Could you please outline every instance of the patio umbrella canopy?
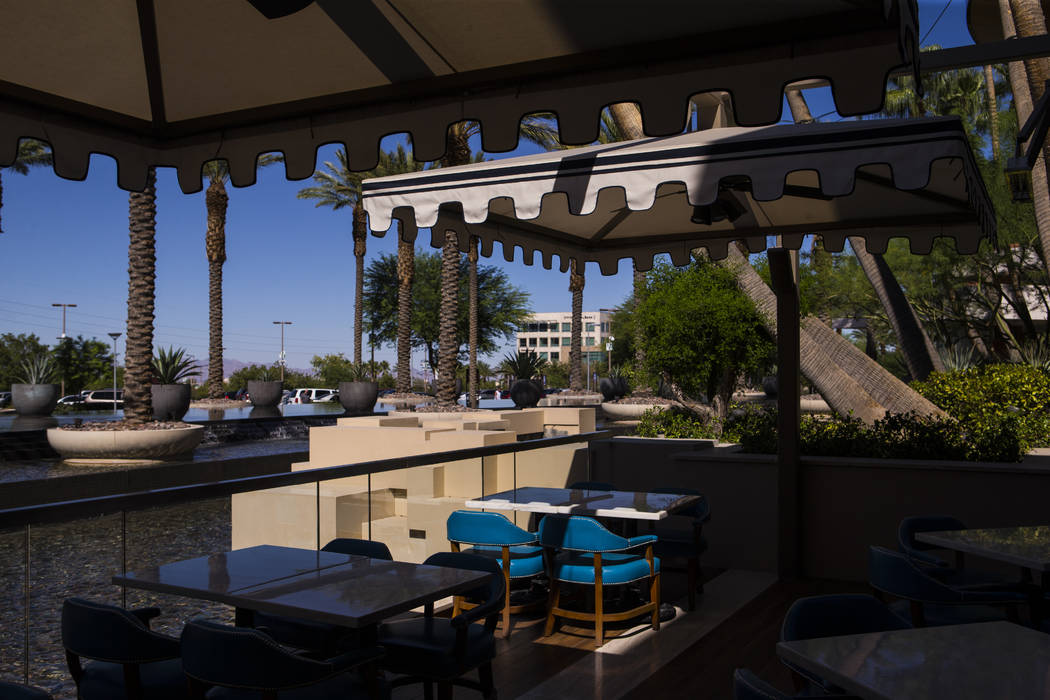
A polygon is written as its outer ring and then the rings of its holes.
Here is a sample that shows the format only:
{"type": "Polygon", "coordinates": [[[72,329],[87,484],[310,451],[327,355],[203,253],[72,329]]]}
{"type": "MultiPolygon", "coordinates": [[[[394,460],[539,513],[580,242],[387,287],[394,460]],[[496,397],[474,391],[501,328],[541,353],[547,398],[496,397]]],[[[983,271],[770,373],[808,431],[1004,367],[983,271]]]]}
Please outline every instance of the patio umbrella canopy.
{"type": "Polygon", "coordinates": [[[509,261],[519,245],[528,263],[538,251],[549,269],[556,254],[563,272],[571,260],[599,263],[603,274],[615,274],[620,259],[633,258],[640,270],[650,269],[654,255],[668,253],[677,266],[687,263],[692,250],[703,246],[714,259],[726,257],[728,244],[741,240],[752,253],[765,250],[767,236],[781,234],[784,247],[799,248],[805,234],[821,234],[828,250],[841,250],[847,236],[861,236],[870,252],[884,252],[891,237],[909,238],[913,252],[928,252],[937,236],[951,237],[960,253],[975,252],[982,237],[994,238],[996,218],[960,120],[953,118],[890,120],[707,130],[663,139],[646,139],[368,180],[363,184],[364,204],[374,232],[386,232],[395,217],[402,222],[402,236],[414,238],[419,228],[432,228],[432,245],[440,247],[446,230],[456,230],[464,247],[469,234],[480,238],[483,255],[491,255],[493,242],[500,242],[509,261]]]}
{"type": "Polygon", "coordinates": [[[818,78],[830,81],[838,111],[846,115],[875,112],[882,106],[887,74],[896,67],[916,64],[917,0],[753,0],[715,3],[654,0],[642,4],[629,0],[359,0],[83,0],[0,0],[0,167],[14,162],[18,139],[35,137],[51,144],[58,175],[83,180],[91,152],[115,157],[120,187],[141,191],[149,166],[174,166],[186,193],[202,188],[201,164],[212,159],[227,159],[234,186],[252,185],[259,153],[283,152],[289,179],[303,179],[314,173],[317,147],[345,143],[353,170],[374,168],[380,139],[394,133],[410,133],[416,160],[437,160],[444,152],[448,125],[463,120],[478,120],[486,152],[515,149],[521,116],[537,112],[556,113],[562,142],[579,145],[595,141],[601,108],[616,102],[639,102],[649,136],[681,133],[691,96],[721,91],[731,95],[736,124],[772,124],[780,118],[784,86],[799,79],[818,78]]]}

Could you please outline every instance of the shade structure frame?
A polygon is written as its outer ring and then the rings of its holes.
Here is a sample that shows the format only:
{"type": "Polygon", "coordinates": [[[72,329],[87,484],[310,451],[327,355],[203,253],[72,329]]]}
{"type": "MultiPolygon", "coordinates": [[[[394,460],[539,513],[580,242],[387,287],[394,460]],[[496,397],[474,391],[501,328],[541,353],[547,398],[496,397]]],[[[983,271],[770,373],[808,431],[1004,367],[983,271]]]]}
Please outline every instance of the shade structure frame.
{"type": "Polygon", "coordinates": [[[603,274],[614,274],[622,259],[632,259],[639,270],[649,270],[656,255],[667,254],[677,266],[687,263],[696,248],[706,248],[710,258],[725,258],[729,245],[739,242],[752,254],[765,250],[767,236],[780,235],[783,247],[799,248],[807,234],[821,234],[828,250],[840,250],[850,236],[861,236],[873,253],[884,252],[891,238],[907,237],[914,253],[928,253],[938,237],[951,237],[960,253],[974,253],[983,238],[995,242],[996,217],[961,122],[954,117],[709,130],[662,139],[649,139],[367,180],[363,184],[364,205],[377,236],[396,219],[406,240],[415,240],[420,228],[431,228],[431,245],[441,247],[445,230],[457,231],[460,242],[476,236],[486,257],[499,242],[508,262],[520,247],[527,265],[538,255],[548,269],[557,255],[561,271],[568,271],[570,259],[598,264],[603,274]],[[728,190],[745,212],[733,221],[721,221],[717,230],[690,220],[691,211],[720,202],[728,190]]]}
{"type": "MultiPolygon", "coordinates": [[[[91,154],[107,154],[117,161],[119,187],[141,191],[149,166],[177,168],[180,186],[187,194],[203,188],[202,165],[213,158],[228,161],[234,187],[254,184],[259,154],[281,152],[289,179],[305,179],[313,173],[318,149],[332,143],[346,146],[353,170],[368,170],[376,164],[380,139],[391,134],[410,133],[417,160],[435,160],[443,154],[448,125],[465,119],[480,122],[484,150],[503,153],[518,146],[518,124],[524,115],[542,112],[556,113],[562,142],[574,145],[594,141],[602,108],[619,101],[640,104],[646,134],[663,137],[683,130],[690,97],[720,91],[731,95],[737,124],[767,124],[780,119],[784,86],[799,80],[816,78],[829,80],[840,114],[863,114],[880,109],[888,73],[902,65],[917,66],[917,0],[812,0],[815,14],[779,24],[757,18],[726,32],[707,32],[699,23],[676,29],[674,16],[666,18],[664,31],[674,35],[669,39],[610,46],[550,57],[522,56],[518,62],[288,100],[266,103],[262,87],[259,104],[181,119],[165,117],[179,106],[167,89],[204,74],[168,76],[164,7],[153,0],[141,0],[136,7],[157,7],[151,20],[156,36],[151,44],[145,30],[139,51],[145,56],[139,114],[109,107],[95,96],[115,90],[119,81],[69,79],[64,93],[33,82],[16,66],[0,72],[0,168],[13,162],[19,138],[46,140],[55,152],[55,171],[64,178],[85,179],[91,154]],[[93,83],[81,93],[74,89],[80,81],[93,83]]],[[[407,0],[395,8],[405,16],[392,21],[425,59],[440,62],[412,13],[407,0]]],[[[46,4],[3,0],[0,13],[26,12],[46,4]]],[[[315,7],[270,22],[304,22],[310,12],[330,23],[315,7]]],[[[203,0],[188,0],[182,4],[187,14],[209,4],[203,0]]],[[[581,32],[581,27],[554,24],[547,31],[581,32]]],[[[49,35],[37,43],[57,55],[49,35]]],[[[248,0],[213,0],[215,8],[248,0]]],[[[247,29],[264,33],[272,27],[264,23],[247,29]]]]}

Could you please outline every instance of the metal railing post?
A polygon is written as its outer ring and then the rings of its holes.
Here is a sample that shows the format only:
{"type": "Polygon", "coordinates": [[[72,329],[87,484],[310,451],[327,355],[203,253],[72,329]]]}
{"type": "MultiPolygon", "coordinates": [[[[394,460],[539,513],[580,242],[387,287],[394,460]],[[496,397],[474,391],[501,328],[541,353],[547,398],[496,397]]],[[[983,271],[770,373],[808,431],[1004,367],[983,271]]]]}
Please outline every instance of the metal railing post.
{"type": "Polygon", "coordinates": [[[316,487],[316,549],[321,550],[321,533],[320,510],[321,506],[320,493],[320,479],[315,483],[316,487]]]}
{"type": "Polygon", "coordinates": [[[30,525],[26,523],[24,532],[25,542],[24,581],[24,637],[23,660],[23,675],[25,684],[29,686],[30,665],[30,569],[31,557],[30,553],[31,541],[30,525]]]}

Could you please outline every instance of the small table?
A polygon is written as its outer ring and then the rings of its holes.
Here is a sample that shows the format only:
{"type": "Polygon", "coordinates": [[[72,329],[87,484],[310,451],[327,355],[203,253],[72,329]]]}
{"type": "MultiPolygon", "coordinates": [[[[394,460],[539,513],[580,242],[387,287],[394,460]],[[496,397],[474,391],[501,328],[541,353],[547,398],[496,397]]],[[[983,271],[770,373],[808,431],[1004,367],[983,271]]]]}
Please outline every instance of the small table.
{"type": "Polygon", "coordinates": [[[224,603],[242,610],[253,610],[358,628],[374,625],[387,618],[448,596],[469,591],[481,585],[491,577],[489,573],[382,560],[319,551],[264,545],[167,564],[112,578],[113,582],[120,585],[224,603]]]}
{"type": "Polygon", "coordinates": [[[776,652],[784,659],[860,697],[873,700],[985,700],[989,698],[1050,699],[1050,635],[1008,622],[989,622],[824,638],[778,643],[776,652]]]}
{"type": "Polygon", "coordinates": [[[604,491],[560,488],[522,487],[466,501],[466,507],[474,508],[556,514],[567,514],[617,518],[632,520],[662,520],[672,513],[695,503],[701,497],[694,495],[636,492],[604,491]]]}
{"type": "Polygon", "coordinates": [[[1020,566],[1026,570],[1041,573],[1043,589],[1050,589],[1050,526],[1024,526],[1018,527],[937,531],[916,533],[915,540],[943,548],[975,555],[1020,566]]]}

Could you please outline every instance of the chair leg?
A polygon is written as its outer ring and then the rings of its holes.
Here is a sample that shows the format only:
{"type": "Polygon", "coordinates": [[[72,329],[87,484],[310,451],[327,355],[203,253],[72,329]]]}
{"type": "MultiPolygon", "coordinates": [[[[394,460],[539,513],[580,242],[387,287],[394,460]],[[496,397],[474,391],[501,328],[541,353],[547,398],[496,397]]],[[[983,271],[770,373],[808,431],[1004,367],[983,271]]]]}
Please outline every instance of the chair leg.
{"type": "Polygon", "coordinates": [[[502,621],[503,627],[501,636],[506,639],[510,633],[510,623],[511,593],[510,584],[511,582],[509,574],[509,559],[503,569],[505,585],[504,604],[502,615],[502,621]]]}
{"type": "Polygon", "coordinates": [[[560,586],[559,582],[555,580],[551,580],[550,585],[550,592],[548,606],[548,614],[544,632],[544,636],[550,636],[553,632],[555,621],[555,610],[558,606],[560,601],[560,586]]]}
{"type": "Polygon", "coordinates": [[[652,578],[650,590],[650,599],[653,605],[653,609],[651,619],[651,625],[653,630],[659,630],[660,626],[660,575],[658,571],[652,578]]]}
{"type": "Polygon", "coordinates": [[[452,617],[456,617],[460,614],[461,610],[461,604],[463,600],[462,596],[453,596],[453,606],[452,617]]]}
{"type": "Polygon", "coordinates": [[[595,592],[594,603],[595,609],[594,613],[595,623],[595,634],[596,648],[602,646],[603,642],[603,627],[604,623],[603,616],[603,587],[599,579],[594,588],[595,592]]]}
{"type": "Polygon", "coordinates": [[[688,560],[688,605],[689,611],[695,611],[696,594],[699,563],[698,558],[690,557],[688,560]]]}
{"type": "Polygon", "coordinates": [[[452,700],[453,696],[453,685],[451,681],[440,681],[438,684],[438,700],[452,700]]]}
{"type": "Polygon", "coordinates": [[[478,670],[480,684],[482,688],[483,699],[490,700],[496,696],[493,673],[491,661],[481,665],[478,670]]]}

